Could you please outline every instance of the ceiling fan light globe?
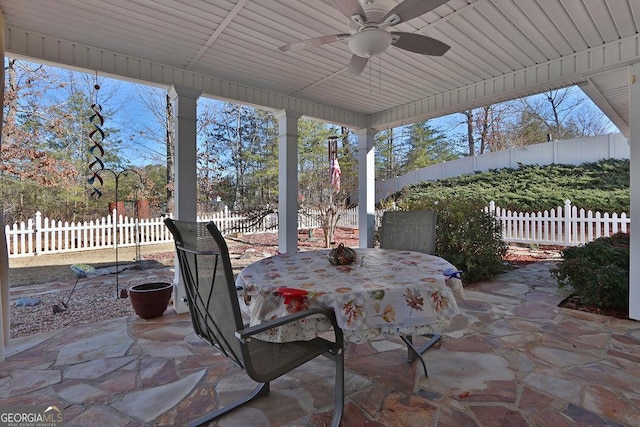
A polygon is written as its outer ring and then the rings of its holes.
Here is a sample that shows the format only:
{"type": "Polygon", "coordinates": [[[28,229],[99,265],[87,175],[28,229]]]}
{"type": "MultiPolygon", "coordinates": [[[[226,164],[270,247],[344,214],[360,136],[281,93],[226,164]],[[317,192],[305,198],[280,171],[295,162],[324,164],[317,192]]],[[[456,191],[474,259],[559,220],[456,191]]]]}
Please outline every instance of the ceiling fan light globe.
{"type": "Polygon", "coordinates": [[[350,50],[356,55],[364,58],[368,58],[382,53],[392,44],[392,37],[390,33],[384,30],[374,28],[366,29],[353,35],[350,39],[348,43],[350,50]]]}

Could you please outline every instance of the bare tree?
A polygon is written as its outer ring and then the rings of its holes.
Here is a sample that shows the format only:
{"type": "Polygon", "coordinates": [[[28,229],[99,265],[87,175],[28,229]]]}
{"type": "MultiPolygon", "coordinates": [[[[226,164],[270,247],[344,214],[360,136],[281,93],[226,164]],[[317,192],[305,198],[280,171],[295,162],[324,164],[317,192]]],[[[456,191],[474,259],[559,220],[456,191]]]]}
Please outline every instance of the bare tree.
{"type": "MultiPolygon", "coordinates": [[[[524,109],[523,113],[520,117],[527,117],[530,123],[529,129],[536,127],[543,131],[546,134],[551,134],[554,139],[566,139],[581,136],[575,134],[571,128],[565,125],[583,100],[576,95],[575,87],[568,87],[570,88],[559,89],[546,92],[541,96],[534,96],[520,99],[524,109]]],[[[547,139],[538,136],[536,140],[528,143],[537,143],[542,142],[547,139]]]]}
{"type": "Polygon", "coordinates": [[[78,174],[72,164],[64,158],[58,158],[45,149],[48,136],[60,132],[59,128],[63,124],[51,113],[51,109],[38,103],[43,96],[42,91],[52,83],[42,66],[33,66],[14,59],[9,59],[5,74],[8,80],[4,100],[4,116],[0,167],[3,207],[10,221],[24,219],[26,202],[25,197],[33,200],[40,196],[36,192],[44,187],[49,188],[68,188],[78,174]]]}
{"type": "Polygon", "coordinates": [[[466,125],[468,149],[468,156],[474,156],[475,152],[474,127],[473,110],[467,110],[462,113],[466,118],[466,125]]]}
{"type": "Polygon", "coordinates": [[[165,106],[166,116],[165,120],[166,142],[166,189],[167,209],[169,213],[174,211],[175,198],[174,194],[175,184],[175,133],[174,129],[175,123],[173,113],[173,104],[169,95],[167,93],[165,106]]]}
{"type": "Polygon", "coordinates": [[[603,114],[601,110],[591,103],[582,102],[576,110],[568,126],[575,128],[575,132],[583,136],[594,136],[603,135],[613,132],[614,126],[608,118],[603,114]]]}
{"type": "Polygon", "coordinates": [[[509,103],[502,103],[500,104],[492,104],[472,110],[467,110],[461,113],[465,116],[464,124],[466,129],[465,138],[467,142],[468,150],[468,155],[482,154],[488,151],[495,151],[502,150],[508,147],[506,135],[506,122],[505,118],[509,113],[511,107],[509,103]],[[475,146],[479,143],[478,147],[475,146]]]}

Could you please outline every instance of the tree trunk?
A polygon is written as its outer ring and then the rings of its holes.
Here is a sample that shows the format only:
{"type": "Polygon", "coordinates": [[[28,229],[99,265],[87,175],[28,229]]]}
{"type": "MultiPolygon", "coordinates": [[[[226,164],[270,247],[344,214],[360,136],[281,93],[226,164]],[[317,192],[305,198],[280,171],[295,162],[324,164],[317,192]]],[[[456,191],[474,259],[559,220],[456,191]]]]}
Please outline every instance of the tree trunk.
{"type": "Polygon", "coordinates": [[[170,96],[167,93],[166,98],[166,147],[167,151],[166,158],[167,165],[166,170],[166,190],[167,212],[174,212],[174,194],[175,172],[174,164],[175,148],[174,118],[173,117],[173,107],[170,96]]]}
{"type": "Polygon", "coordinates": [[[488,137],[489,131],[489,122],[490,112],[491,106],[484,106],[483,109],[482,126],[481,139],[481,143],[480,147],[479,154],[484,154],[487,144],[488,137]]]}
{"type": "Polygon", "coordinates": [[[233,207],[235,211],[241,210],[244,206],[243,193],[243,186],[244,182],[240,167],[239,159],[241,158],[240,151],[241,153],[241,121],[242,117],[241,112],[241,107],[238,105],[236,124],[236,136],[234,156],[238,161],[234,162],[235,179],[236,181],[234,201],[233,207]]]}
{"type": "Polygon", "coordinates": [[[464,112],[466,119],[467,128],[468,150],[468,155],[473,156],[475,152],[475,143],[473,135],[473,110],[468,110],[464,112]]]}

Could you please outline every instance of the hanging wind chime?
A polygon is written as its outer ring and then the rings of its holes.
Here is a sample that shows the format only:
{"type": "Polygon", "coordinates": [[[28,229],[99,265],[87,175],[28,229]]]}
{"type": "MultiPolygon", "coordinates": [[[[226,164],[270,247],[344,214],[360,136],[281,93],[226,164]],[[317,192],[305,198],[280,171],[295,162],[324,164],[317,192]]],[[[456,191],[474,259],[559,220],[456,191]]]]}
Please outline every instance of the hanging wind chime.
{"type": "Polygon", "coordinates": [[[331,186],[335,189],[336,193],[340,191],[340,182],[341,170],[338,162],[337,155],[338,148],[337,147],[337,136],[330,136],[328,142],[328,158],[330,166],[330,180],[331,186]]]}
{"type": "MultiPolygon", "coordinates": [[[[129,172],[134,172],[140,179],[143,185],[143,178],[137,170],[130,169],[126,169],[116,172],[110,169],[106,169],[102,158],[105,152],[102,144],[105,138],[105,133],[102,128],[104,124],[104,118],[101,114],[102,107],[97,101],[97,96],[100,86],[97,82],[97,72],[94,86],[95,92],[95,97],[94,102],[90,107],[93,113],[89,118],[89,122],[93,127],[87,136],[91,144],[89,150],[91,157],[88,167],[89,168],[90,176],[87,181],[91,188],[90,197],[97,199],[102,196],[102,191],[99,189],[104,185],[104,181],[100,174],[108,171],[114,175],[115,183],[115,194],[116,214],[113,224],[113,238],[115,250],[116,274],[116,295],[121,298],[128,298],[128,291],[125,289],[119,290],[119,278],[118,233],[118,220],[121,214],[118,210],[118,188],[120,176],[129,172]]],[[[138,233],[138,223],[136,218],[134,235],[136,236],[136,261],[140,260],[138,233]]]]}
{"type": "Polygon", "coordinates": [[[95,101],[90,107],[93,113],[89,118],[89,122],[94,128],[89,132],[88,137],[90,144],[89,153],[92,157],[88,167],[91,176],[86,180],[91,188],[90,197],[97,199],[103,195],[100,189],[104,184],[103,179],[98,173],[104,169],[104,165],[102,158],[104,155],[104,149],[101,145],[105,138],[105,134],[102,128],[104,124],[104,119],[101,113],[102,108],[97,102],[97,94],[100,87],[97,83],[97,74],[96,76],[96,83],[94,84],[95,94],[95,101]]]}

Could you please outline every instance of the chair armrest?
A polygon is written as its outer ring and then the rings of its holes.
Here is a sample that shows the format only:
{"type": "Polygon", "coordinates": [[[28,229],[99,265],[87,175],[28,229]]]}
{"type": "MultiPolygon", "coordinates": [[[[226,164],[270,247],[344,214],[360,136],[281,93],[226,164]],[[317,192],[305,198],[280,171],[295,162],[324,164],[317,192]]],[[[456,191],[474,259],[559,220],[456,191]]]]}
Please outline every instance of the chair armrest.
{"type": "Polygon", "coordinates": [[[343,335],[341,329],[338,327],[334,312],[330,309],[314,308],[301,311],[289,315],[264,322],[254,326],[245,328],[238,330],[235,334],[237,338],[243,341],[250,339],[252,336],[283,325],[314,315],[322,315],[328,318],[337,334],[343,335]]]}

